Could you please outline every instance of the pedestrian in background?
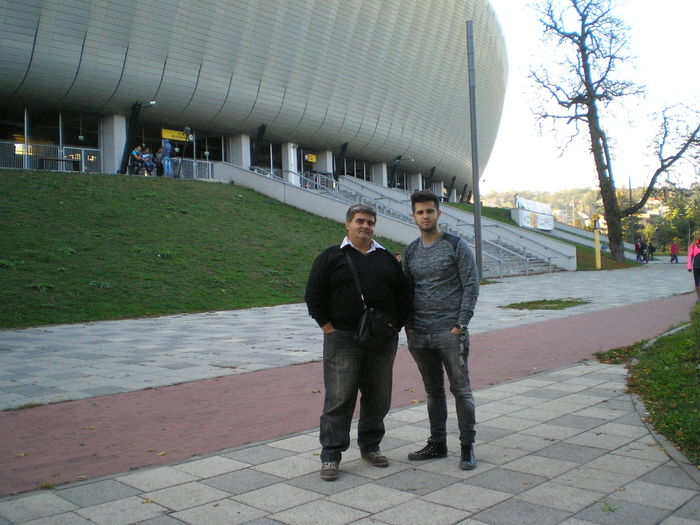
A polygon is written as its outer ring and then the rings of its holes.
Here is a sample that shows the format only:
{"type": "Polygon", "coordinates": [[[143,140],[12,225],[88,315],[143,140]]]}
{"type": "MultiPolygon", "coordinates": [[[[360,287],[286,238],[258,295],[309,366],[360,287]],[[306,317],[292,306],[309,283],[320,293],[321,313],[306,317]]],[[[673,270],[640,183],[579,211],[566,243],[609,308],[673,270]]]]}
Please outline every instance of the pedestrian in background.
{"type": "Polygon", "coordinates": [[[693,233],[693,239],[690,243],[688,248],[687,265],[688,271],[693,273],[696,296],[696,302],[700,302],[700,230],[693,233]]]}
{"type": "Polygon", "coordinates": [[[679,247],[675,240],[672,243],[670,248],[671,258],[670,262],[673,263],[678,263],[678,259],[679,247]]]}

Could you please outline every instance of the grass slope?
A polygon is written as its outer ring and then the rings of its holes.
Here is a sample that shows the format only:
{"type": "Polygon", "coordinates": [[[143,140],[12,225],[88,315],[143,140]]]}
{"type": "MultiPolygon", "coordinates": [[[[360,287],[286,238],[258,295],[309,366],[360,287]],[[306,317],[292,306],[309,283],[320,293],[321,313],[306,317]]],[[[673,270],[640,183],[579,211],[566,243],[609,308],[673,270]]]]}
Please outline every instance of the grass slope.
{"type": "MultiPolygon", "coordinates": [[[[4,170],[0,172],[0,319],[1,328],[253,307],[302,301],[305,284],[313,258],[323,249],[343,239],[343,227],[238,186],[172,179],[4,170]]],[[[403,245],[382,238],[378,241],[393,251],[403,251],[403,245]]]]}

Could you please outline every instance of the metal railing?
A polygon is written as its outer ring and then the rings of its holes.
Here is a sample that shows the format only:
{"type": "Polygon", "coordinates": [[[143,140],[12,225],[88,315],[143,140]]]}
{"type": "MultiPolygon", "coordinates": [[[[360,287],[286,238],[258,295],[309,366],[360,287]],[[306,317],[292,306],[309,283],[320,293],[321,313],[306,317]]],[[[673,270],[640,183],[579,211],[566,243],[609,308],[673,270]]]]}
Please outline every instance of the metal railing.
{"type": "MultiPolygon", "coordinates": [[[[413,225],[414,221],[411,212],[410,204],[385,195],[375,196],[368,195],[336,180],[331,176],[319,173],[300,173],[287,170],[274,170],[258,167],[249,168],[255,172],[270,178],[274,178],[284,183],[302,187],[311,191],[324,194],[339,201],[349,204],[365,204],[372,205],[376,210],[378,215],[398,220],[413,225]]],[[[459,236],[464,239],[471,248],[475,249],[474,236],[467,231],[452,225],[447,225],[444,230],[459,236]]],[[[523,260],[525,264],[525,273],[528,274],[530,259],[513,251],[487,240],[482,239],[482,244],[490,245],[497,249],[507,252],[514,258],[523,260]]],[[[483,255],[497,264],[499,279],[504,276],[504,259],[484,250],[483,255]]]]}
{"type": "Polygon", "coordinates": [[[207,161],[188,159],[176,157],[171,157],[173,176],[182,179],[213,179],[214,175],[213,168],[213,162],[207,161]]]}
{"type": "Polygon", "coordinates": [[[0,168],[13,168],[33,170],[42,169],[60,171],[102,172],[102,161],[101,150],[76,146],[67,146],[61,147],[57,145],[49,144],[0,141],[0,168]],[[77,171],[74,166],[79,167],[77,171]]]}

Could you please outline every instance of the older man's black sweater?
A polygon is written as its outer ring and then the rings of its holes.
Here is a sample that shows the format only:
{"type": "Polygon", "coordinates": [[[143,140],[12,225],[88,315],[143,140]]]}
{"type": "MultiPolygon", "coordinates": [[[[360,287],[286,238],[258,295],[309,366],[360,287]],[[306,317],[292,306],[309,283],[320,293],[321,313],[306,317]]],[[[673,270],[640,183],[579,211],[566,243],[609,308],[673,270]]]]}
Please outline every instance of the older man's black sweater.
{"type": "Polygon", "coordinates": [[[398,261],[385,249],[377,249],[365,255],[348,245],[341,250],[339,244],[325,249],[314,261],[307,284],[305,298],[309,313],[321,327],[330,321],[336,329],[347,330],[355,330],[363,312],[362,305],[352,273],[346,259],[346,252],[350,254],[358,274],[366,302],[369,307],[379,308],[394,315],[399,328],[405,324],[410,310],[410,295],[408,284],[398,261]]]}

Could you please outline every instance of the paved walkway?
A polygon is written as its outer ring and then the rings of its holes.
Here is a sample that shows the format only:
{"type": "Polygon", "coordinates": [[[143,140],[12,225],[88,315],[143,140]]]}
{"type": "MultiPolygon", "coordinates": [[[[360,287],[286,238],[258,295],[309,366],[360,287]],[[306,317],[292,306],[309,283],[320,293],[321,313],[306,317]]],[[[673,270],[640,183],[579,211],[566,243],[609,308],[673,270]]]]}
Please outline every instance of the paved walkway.
{"type": "MultiPolygon", "coordinates": [[[[60,471],[86,472],[90,480],[0,500],[0,523],[72,524],[281,523],[636,523],[700,524],[699,472],[647,430],[624,387],[624,368],[581,361],[595,351],[653,336],[686,319],[694,298],[680,293],[690,290],[688,274],[678,266],[660,264],[632,270],[592,273],[567,273],[512,279],[484,287],[472,327],[474,349],[470,366],[477,390],[478,415],[477,470],[468,473],[457,469],[457,457],[417,464],[405,460],[406,452],[421,446],[428,433],[426,416],[422,388],[405,349],[400,351],[395,374],[395,407],[390,415],[383,450],[393,462],[388,469],[376,469],[361,462],[354,447],[345,455],[337,483],[320,482],[316,425],[320,409],[320,363],[285,366],[302,360],[290,348],[309,352],[318,360],[319,338],[300,305],[249,311],[0,332],[0,366],[8,383],[26,373],[23,384],[50,389],[48,375],[57,366],[64,373],[82,373],[61,387],[82,397],[90,393],[75,384],[94,377],[119,378],[111,385],[131,392],[0,414],[0,457],[5,489],[28,490],[18,485],[26,471],[34,475],[33,484],[68,481],[60,471]],[[272,348],[247,354],[239,339],[258,333],[257,326],[278,326],[277,338],[287,325],[309,335],[305,343],[282,338],[272,349],[278,359],[257,372],[240,375],[263,362],[272,348]],[[587,305],[558,312],[515,311],[498,307],[517,300],[566,297],[591,299],[587,305]],[[141,383],[128,386],[135,370],[164,368],[184,373],[176,380],[190,383],[144,391],[141,383]],[[133,468],[145,465],[140,453],[166,465],[130,472],[115,460],[133,455],[133,468]],[[107,447],[99,454],[70,456],[70,447],[89,448],[92,433],[107,447]],[[192,458],[173,449],[191,441],[207,456],[192,458]],[[113,468],[107,477],[93,479],[92,465],[106,462],[113,468]],[[268,410],[286,399],[291,417],[268,410]],[[169,415],[175,411],[175,419],[192,421],[174,433],[169,415]],[[201,360],[187,363],[186,340],[201,360]],[[123,377],[120,372],[128,354],[135,360],[123,377]],[[41,462],[53,454],[65,459],[44,465],[43,478],[41,462]],[[163,332],[153,333],[154,323],[172,334],[166,345],[163,332]],[[205,376],[186,378],[188,367],[205,376]],[[240,446],[240,433],[249,435],[249,444],[240,446]],[[105,359],[84,359],[87,355],[100,353],[105,359]],[[60,432],[56,430],[66,418],[72,418],[60,432]],[[239,324],[227,327],[235,313],[239,324]]],[[[27,388],[20,395],[33,400],[45,395],[27,388]]],[[[453,453],[459,449],[452,434],[449,443],[453,453]]],[[[452,413],[448,428],[457,427],[452,413]]]]}

